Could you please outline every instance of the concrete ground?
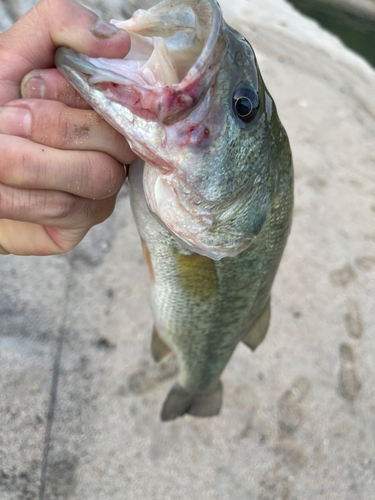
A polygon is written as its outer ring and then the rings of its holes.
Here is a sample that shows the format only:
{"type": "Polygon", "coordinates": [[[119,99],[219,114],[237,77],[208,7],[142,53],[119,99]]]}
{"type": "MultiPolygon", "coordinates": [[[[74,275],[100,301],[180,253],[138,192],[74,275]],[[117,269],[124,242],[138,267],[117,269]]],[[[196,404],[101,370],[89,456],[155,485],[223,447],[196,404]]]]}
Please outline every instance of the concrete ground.
{"type": "Polygon", "coordinates": [[[178,374],[174,358],[157,366],[150,357],[151,314],[148,304],[148,279],[143,264],[138,237],[130,211],[127,186],[122,190],[114,216],[91,231],[82,244],[68,255],[44,258],[3,256],[0,262],[0,500],[121,500],[125,499],[292,500],[375,500],[375,145],[375,73],[366,63],[282,0],[227,0],[222,3],[227,20],[252,42],[265,80],[289,134],[294,155],[296,182],[296,198],[293,229],[273,288],[271,325],[267,338],[254,354],[241,344],[223,373],[224,403],[219,417],[199,420],[189,416],[170,423],[160,423],[159,412],[164,397],[178,374]]]}

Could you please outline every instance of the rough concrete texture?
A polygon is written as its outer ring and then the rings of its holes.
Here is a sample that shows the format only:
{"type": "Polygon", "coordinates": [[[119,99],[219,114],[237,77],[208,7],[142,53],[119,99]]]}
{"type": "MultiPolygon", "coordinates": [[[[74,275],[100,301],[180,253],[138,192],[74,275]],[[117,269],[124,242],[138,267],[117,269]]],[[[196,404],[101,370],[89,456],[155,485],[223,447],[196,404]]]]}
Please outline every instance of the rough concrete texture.
{"type": "Polygon", "coordinates": [[[128,499],[289,500],[375,500],[375,399],[374,376],[375,342],[375,94],[375,71],[314,23],[302,17],[282,0],[228,0],[222,2],[226,18],[253,43],[265,79],[289,134],[294,154],[296,181],[296,198],[293,228],[273,290],[271,326],[267,338],[254,354],[240,344],[224,373],[224,403],[220,417],[199,420],[189,416],[170,423],[160,423],[158,414],[163,400],[178,372],[174,359],[156,366],[149,355],[151,316],[147,300],[148,283],[135,226],[130,212],[127,188],[122,191],[114,216],[93,230],[77,249],[66,256],[39,258],[2,257],[0,265],[0,496],[1,500],[119,500],[128,499]]]}

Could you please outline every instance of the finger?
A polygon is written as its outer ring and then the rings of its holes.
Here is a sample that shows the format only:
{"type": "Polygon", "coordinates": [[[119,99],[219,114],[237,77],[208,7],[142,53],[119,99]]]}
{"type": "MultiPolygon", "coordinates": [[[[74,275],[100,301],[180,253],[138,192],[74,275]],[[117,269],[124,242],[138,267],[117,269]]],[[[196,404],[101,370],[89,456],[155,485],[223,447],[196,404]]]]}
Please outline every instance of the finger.
{"type": "Polygon", "coordinates": [[[124,58],[130,47],[130,38],[126,32],[100,20],[94,13],[72,0],[41,0],[11,28],[1,35],[0,74],[0,80],[7,83],[0,86],[0,104],[20,97],[19,85],[24,75],[36,68],[49,68],[54,67],[54,58],[56,47],[66,45],[92,57],[103,57],[124,58]]]}
{"type": "Polygon", "coordinates": [[[125,178],[125,171],[122,165],[110,156],[100,152],[63,151],[45,146],[41,146],[22,138],[4,135],[0,135],[0,156],[2,165],[0,171],[0,183],[11,187],[32,190],[52,190],[64,192],[85,198],[98,200],[110,198],[120,190],[125,178]]]}
{"type": "Polygon", "coordinates": [[[0,184],[0,219],[5,219],[26,222],[65,229],[86,230],[94,225],[102,222],[108,218],[113,211],[115,204],[115,196],[101,200],[91,200],[58,191],[36,190],[17,189],[0,184]]]}
{"type": "Polygon", "coordinates": [[[8,103],[4,108],[0,108],[0,133],[25,137],[35,142],[60,149],[102,151],[109,154],[123,164],[133,163],[137,156],[132,152],[126,140],[120,133],[116,131],[95,112],[74,109],[55,101],[36,100],[19,100],[8,103]]]}
{"type": "Polygon", "coordinates": [[[36,70],[32,71],[25,76],[21,83],[21,98],[41,99],[58,101],[72,108],[87,109],[92,109],[91,107],[67,81],[57,69],[47,69],[43,70],[36,70]]]}
{"type": "Polygon", "coordinates": [[[90,228],[78,229],[62,229],[49,226],[43,226],[25,222],[2,219],[0,221],[0,232],[2,245],[0,245],[0,254],[6,255],[10,253],[17,255],[37,255],[42,256],[59,254],[67,252],[74,248],[84,237],[90,228]]]}
{"type": "Polygon", "coordinates": [[[7,255],[11,253],[5,249],[1,244],[0,247],[0,255],[7,255]]]}

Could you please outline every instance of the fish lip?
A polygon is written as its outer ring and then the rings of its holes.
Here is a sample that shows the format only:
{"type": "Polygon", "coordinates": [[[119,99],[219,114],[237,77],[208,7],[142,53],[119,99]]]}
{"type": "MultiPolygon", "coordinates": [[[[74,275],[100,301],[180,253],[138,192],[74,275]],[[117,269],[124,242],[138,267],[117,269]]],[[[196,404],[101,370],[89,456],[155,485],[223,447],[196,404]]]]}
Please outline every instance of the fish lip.
{"type": "Polygon", "coordinates": [[[211,58],[220,33],[220,30],[222,22],[222,12],[220,7],[216,0],[208,0],[212,8],[212,19],[210,33],[203,48],[201,53],[196,61],[182,81],[176,85],[181,85],[186,79],[190,78],[194,78],[194,75],[200,73],[205,66],[207,62],[211,58]]]}
{"type": "MultiPolygon", "coordinates": [[[[56,67],[65,68],[79,72],[84,74],[93,76],[102,73],[113,77],[114,81],[123,80],[122,85],[138,85],[134,81],[110,70],[104,70],[99,68],[90,62],[88,61],[88,57],[75,51],[75,50],[68,47],[61,47],[56,51],[55,61],[56,67]]],[[[154,88],[145,86],[142,88],[154,88]]]]}

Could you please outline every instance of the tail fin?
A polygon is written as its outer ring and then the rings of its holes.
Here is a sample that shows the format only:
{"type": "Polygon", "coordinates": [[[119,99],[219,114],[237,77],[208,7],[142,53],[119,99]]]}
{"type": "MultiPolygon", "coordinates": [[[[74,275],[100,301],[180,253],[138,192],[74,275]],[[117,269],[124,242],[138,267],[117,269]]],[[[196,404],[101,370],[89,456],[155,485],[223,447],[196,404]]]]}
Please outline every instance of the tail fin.
{"type": "Polygon", "coordinates": [[[217,415],[220,411],[222,400],[222,385],[220,379],[213,388],[206,392],[200,393],[190,393],[177,383],[172,387],[164,402],[161,414],[161,421],[167,421],[172,420],[187,413],[197,417],[209,417],[217,415]]]}

